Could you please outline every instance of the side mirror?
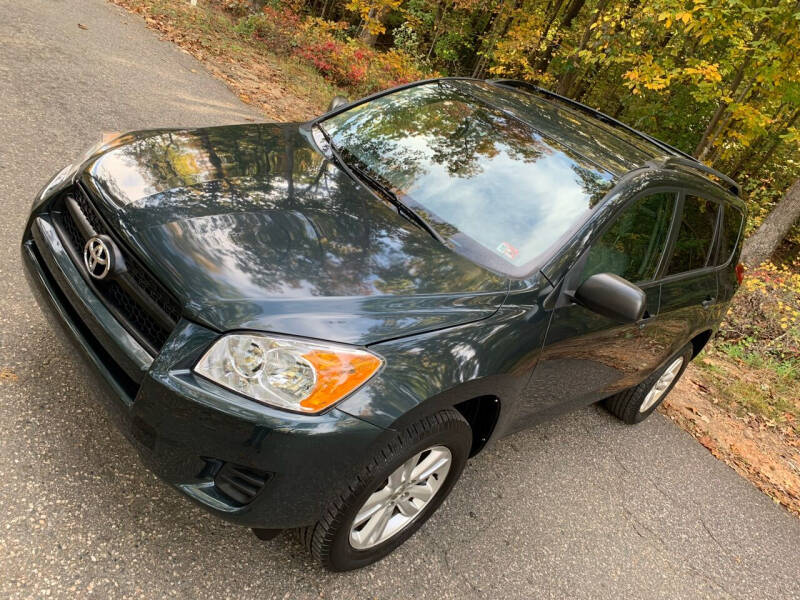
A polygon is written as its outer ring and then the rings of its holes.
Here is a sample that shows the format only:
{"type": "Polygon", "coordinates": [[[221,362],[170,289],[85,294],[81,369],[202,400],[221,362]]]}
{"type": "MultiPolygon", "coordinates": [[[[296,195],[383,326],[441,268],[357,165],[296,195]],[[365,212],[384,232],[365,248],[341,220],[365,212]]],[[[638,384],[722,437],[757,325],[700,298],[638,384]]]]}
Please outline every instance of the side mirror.
{"type": "Polygon", "coordinates": [[[626,280],[612,273],[600,273],[591,276],[582,283],[575,292],[574,299],[579,303],[592,311],[604,316],[626,322],[635,322],[641,319],[644,313],[646,304],[646,295],[640,288],[626,280]]]}
{"type": "Polygon", "coordinates": [[[346,97],[341,95],[336,95],[330,102],[328,108],[326,112],[330,112],[344,105],[349,103],[349,101],[346,97]]]}

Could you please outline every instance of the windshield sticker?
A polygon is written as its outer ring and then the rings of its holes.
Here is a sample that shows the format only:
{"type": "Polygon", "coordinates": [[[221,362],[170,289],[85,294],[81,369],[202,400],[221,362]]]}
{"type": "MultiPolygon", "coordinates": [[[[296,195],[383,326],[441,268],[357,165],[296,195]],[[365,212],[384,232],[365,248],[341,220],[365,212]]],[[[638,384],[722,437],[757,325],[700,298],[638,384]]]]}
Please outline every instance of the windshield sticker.
{"type": "Polygon", "coordinates": [[[516,260],[519,254],[519,250],[509,243],[507,242],[501,242],[497,248],[497,251],[502,255],[508,259],[512,261],[516,260]]]}

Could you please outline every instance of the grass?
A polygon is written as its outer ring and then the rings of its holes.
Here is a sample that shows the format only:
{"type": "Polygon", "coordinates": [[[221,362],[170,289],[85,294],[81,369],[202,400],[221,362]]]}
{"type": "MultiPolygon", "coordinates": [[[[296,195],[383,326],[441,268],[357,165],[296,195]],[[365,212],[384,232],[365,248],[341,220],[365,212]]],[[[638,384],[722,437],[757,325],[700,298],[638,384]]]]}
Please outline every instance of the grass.
{"type": "Polygon", "coordinates": [[[741,417],[756,416],[769,425],[780,424],[793,428],[796,433],[800,435],[800,379],[798,375],[798,363],[793,359],[781,361],[748,349],[740,344],[719,343],[699,356],[694,363],[719,393],[718,402],[741,417]]]}

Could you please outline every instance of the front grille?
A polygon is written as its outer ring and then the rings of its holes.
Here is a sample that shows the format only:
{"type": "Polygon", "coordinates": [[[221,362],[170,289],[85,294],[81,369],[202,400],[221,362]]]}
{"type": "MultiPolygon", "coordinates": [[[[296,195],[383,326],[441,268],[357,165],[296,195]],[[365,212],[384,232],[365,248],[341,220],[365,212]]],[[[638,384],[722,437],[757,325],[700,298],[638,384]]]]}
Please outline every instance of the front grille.
{"type": "Polygon", "coordinates": [[[60,287],[35,243],[29,242],[27,246],[34,258],[46,280],[51,293],[63,311],[66,319],[79,333],[85,345],[89,347],[96,357],[102,364],[118,389],[124,396],[128,403],[132,403],[138,392],[139,384],[128,375],[105,349],[102,344],[85,324],[60,287]]]}
{"type": "Polygon", "coordinates": [[[98,280],[85,277],[104,303],[115,315],[131,334],[153,354],[157,353],[166,341],[181,315],[180,305],[163,287],[119,241],[89,200],[86,194],[80,187],[76,187],[54,207],[55,222],[64,243],[80,270],[84,273],[83,252],[86,238],[66,206],[67,197],[74,198],[83,216],[96,234],[106,234],[114,240],[124,259],[126,270],[114,279],[98,280]]]}

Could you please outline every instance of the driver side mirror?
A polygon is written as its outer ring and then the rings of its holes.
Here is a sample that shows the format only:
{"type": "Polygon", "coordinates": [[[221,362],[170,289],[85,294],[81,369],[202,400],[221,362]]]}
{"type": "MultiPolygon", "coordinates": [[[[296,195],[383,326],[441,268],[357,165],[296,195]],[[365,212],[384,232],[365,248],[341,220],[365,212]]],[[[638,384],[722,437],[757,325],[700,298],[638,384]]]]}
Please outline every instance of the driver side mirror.
{"type": "Polygon", "coordinates": [[[349,101],[347,97],[340,95],[336,95],[330,102],[328,108],[326,112],[330,112],[336,109],[349,103],[349,101]]]}
{"type": "Polygon", "coordinates": [[[575,301],[598,314],[625,322],[635,322],[640,320],[644,315],[646,303],[646,294],[639,287],[612,273],[600,273],[591,276],[578,287],[574,294],[575,301]]]}

